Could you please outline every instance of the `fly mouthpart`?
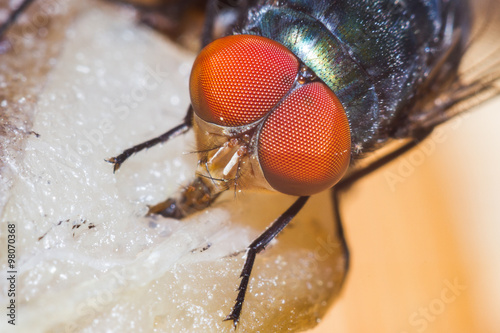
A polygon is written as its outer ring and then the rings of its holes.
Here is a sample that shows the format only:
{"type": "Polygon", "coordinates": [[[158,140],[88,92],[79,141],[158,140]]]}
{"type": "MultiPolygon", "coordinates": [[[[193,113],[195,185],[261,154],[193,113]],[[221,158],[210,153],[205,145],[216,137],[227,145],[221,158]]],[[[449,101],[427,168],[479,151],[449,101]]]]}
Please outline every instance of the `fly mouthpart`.
{"type": "Polygon", "coordinates": [[[211,151],[207,151],[206,155],[200,157],[199,162],[199,168],[197,173],[212,180],[217,180],[225,182],[229,182],[238,177],[239,169],[244,160],[248,155],[248,142],[245,138],[233,137],[228,139],[220,148],[211,151]]]}

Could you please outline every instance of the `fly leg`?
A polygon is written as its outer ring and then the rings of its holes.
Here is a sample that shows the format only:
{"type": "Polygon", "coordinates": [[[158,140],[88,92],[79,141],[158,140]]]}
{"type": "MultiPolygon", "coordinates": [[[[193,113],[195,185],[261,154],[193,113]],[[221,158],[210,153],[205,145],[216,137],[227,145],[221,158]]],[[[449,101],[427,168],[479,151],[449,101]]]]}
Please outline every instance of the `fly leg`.
{"type": "Polygon", "coordinates": [[[213,32],[216,18],[218,10],[218,0],[207,0],[205,19],[201,40],[201,48],[202,48],[209,44],[213,39],[213,32]]]}
{"type": "Polygon", "coordinates": [[[410,141],[374,161],[361,169],[355,171],[342,179],[335,187],[340,190],[347,189],[351,185],[358,180],[401,156],[416,146],[428,136],[432,131],[432,129],[428,130],[423,130],[414,138],[410,141]]]}
{"type": "Polygon", "coordinates": [[[345,283],[350,265],[350,251],[345,236],[340,209],[340,192],[344,191],[350,187],[353,183],[390,162],[396,159],[416,146],[431,133],[431,130],[420,133],[419,138],[415,138],[402,146],[385,155],[363,168],[356,171],[344,178],[331,189],[331,194],[334,212],[335,223],[340,244],[342,248],[344,256],[344,268],[345,274],[343,278],[342,284],[345,283]]]}
{"type": "Polygon", "coordinates": [[[192,126],[192,119],[193,111],[192,106],[189,106],[187,113],[182,123],[159,136],[142,143],[134,146],[125,150],[120,154],[118,156],[109,158],[107,162],[114,164],[113,172],[116,172],[120,167],[122,163],[126,160],[132,155],[145,149],[151,148],[157,144],[162,143],[171,139],[179,135],[187,132],[192,126]]]}
{"type": "MultiPolygon", "coordinates": [[[[120,167],[122,163],[132,155],[145,149],[147,149],[171,139],[190,130],[192,126],[193,109],[190,104],[186,115],[182,123],[157,137],[127,149],[117,156],[111,158],[105,161],[114,164],[113,172],[116,172],[120,167]]],[[[202,48],[212,41],[213,28],[218,9],[217,4],[217,0],[210,0],[207,2],[206,13],[206,17],[202,37],[202,48]]],[[[151,212],[155,214],[155,211],[151,212]]]]}
{"type": "Polygon", "coordinates": [[[257,238],[250,244],[247,250],[246,259],[244,266],[240,275],[241,281],[238,289],[238,293],[235,304],[230,314],[224,320],[232,320],[235,328],[237,327],[245,297],[253,265],[257,254],[261,252],[288,224],[302,208],[308,200],[309,196],[300,197],[280,216],[257,238]]]}
{"type": "Polygon", "coordinates": [[[0,39],[13,23],[15,23],[20,14],[26,10],[35,0],[25,0],[19,5],[20,6],[11,13],[6,21],[0,25],[0,39]]]}
{"type": "Polygon", "coordinates": [[[339,290],[341,290],[346,280],[347,276],[350,266],[350,253],[348,244],[345,235],[341,217],[340,208],[340,199],[339,195],[340,189],[334,186],[331,191],[333,210],[336,228],[337,236],[341,247],[344,260],[344,273],[339,290]]]}
{"type": "MultiPolygon", "coordinates": [[[[239,320],[245,296],[256,255],[262,251],[268,243],[278,235],[301,209],[308,200],[309,196],[304,196],[298,198],[291,207],[273,222],[269,228],[250,244],[247,250],[247,257],[242,271],[240,275],[241,279],[235,304],[231,312],[224,320],[232,320],[235,329],[239,320]]],[[[429,135],[431,131],[425,131],[418,137],[400,147],[375,161],[362,169],[356,171],[337,184],[332,191],[332,197],[334,205],[334,215],[337,225],[337,231],[340,242],[344,252],[345,260],[345,271],[344,282],[348,271],[350,256],[342,225],[339,201],[339,192],[345,190],[356,181],[368,174],[374,171],[405,153],[420,143],[423,139],[429,135]]]]}

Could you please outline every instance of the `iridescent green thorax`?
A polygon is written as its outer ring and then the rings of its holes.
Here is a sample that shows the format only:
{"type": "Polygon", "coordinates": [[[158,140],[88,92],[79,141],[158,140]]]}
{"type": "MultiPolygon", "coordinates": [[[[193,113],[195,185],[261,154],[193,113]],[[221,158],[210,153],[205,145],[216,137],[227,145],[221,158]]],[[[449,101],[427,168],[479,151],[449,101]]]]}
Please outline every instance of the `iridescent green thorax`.
{"type": "MultiPolygon", "coordinates": [[[[324,82],[332,89],[344,106],[351,126],[353,157],[375,148],[377,144],[387,141],[391,136],[396,122],[413,108],[416,93],[427,75],[451,42],[445,31],[448,17],[456,15],[456,21],[449,24],[448,28],[468,30],[468,20],[457,13],[464,13],[465,1],[458,1],[453,5],[441,1],[399,0],[376,1],[360,0],[341,0],[321,1],[290,0],[283,2],[263,1],[264,5],[249,14],[242,28],[237,33],[260,35],[275,40],[288,48],[324,82]]],[[[458,63],[449,65],[455,70],[458,63]]],[[[464,41],[468,34],[462,33],[464,41]]]]}

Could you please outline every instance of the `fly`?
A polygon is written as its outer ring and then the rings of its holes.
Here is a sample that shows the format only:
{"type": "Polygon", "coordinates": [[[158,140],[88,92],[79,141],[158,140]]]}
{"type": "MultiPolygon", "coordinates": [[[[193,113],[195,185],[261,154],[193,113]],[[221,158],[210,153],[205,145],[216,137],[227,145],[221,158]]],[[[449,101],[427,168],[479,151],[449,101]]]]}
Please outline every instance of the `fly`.
{"type": "Polygon", "coordinates": [[[493,75],[464,82],[457,71],[470,39],[469,5],[467,1],[367,1],[349,0],[325,2],[319,1],[289,0],[285,1],[249,1],[244,4],[227,36],[210,42],[217,9],[215,0],[208,3],[206,29],[203,37],[204,47],[193,65],[190,82],[191,104],[183,123],[158,138],[131,148],[110,160],[116,171],[130,155],[194,128],[199,158],[197,176],[187,190],[181,190],[180,199],[171,199],[150,208],[150,213],[173,217],[182,217],[202,209],[215,200],[223,190],[263,189],[298,196],[294,204],[248,246],[235,304],[226,319],[238,324],[256,255],[266,247],[304,206],[310,195],[331,188],[347,273],[349,265],[349,253],[341,224],[338,193],[360,178],[408,151],[429,135],[435,127],[464,110],[459,103],[481,94],[498,95],[495,83],[499,78],[498,67],[492,68],[493,75]],[[396,140],[404,141],[402,145],[368,165],[358,164],[368,153],[396,140]]]}
{"type": "MultiPolygon", "coordinates": [[[[488,73],[466,78],[457,71],[469,45],[471,21],[468,0],[405,1],[397,0],[371,1],[348,0],[326,1],[282,0],[243,0],[234,12],[235,20],[222,38],[212,41],[216,22],[220,14],[217,1],[208,1],[205,28],[202,38],[203,49],[193,65],[190,82],[191,103],[183,122],[158,137],[130,148],[110,160],[116,172],[123,162],[133,154],[191,130],[195,131],[199,161],[197,173],[190,186],[180,191],[178,196],[151,207],[149,213],[181,218],[202,210],[214,202],[222,192],[257,189],[297,196],[296,201],[248,246],[235,304],[226,318],[238,326],[253,265],[257,255],[279,234],[302,208],[311,195],[331,188],[336,219],[345,257],[345,271],[349,266],[349,253],[342,229],[338,194],[357,180],[400,156],[426,138],[436,126],[465,111],[464,102],[476,104],[499,94],[500,67],[493,62],[488,73]],[[369,163],[360,162],[371,152],[393,142],[401,142],[391,151],[369,163]]],[[[16,10],[2,29],[6,29],[22,10],[16,10]]],[[[29,5],[33,0],[25,0],[19,8],[29,5]]]]}

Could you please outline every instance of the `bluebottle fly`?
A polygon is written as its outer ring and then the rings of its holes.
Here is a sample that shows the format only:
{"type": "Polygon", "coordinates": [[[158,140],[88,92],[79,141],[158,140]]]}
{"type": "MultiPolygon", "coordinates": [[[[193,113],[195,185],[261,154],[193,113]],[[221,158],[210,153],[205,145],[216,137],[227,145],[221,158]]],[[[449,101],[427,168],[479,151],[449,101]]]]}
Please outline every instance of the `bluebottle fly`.
{"type": "MultiPolygon", "coordinates": [[[[263,189],[297,196],[295,203],[272,223],[266,231],[248,246],[236,302],[226,319],[238,324],[256,255],[287,225],[306,203],[309,196],[324,190],[331,189],[337,223],[346,259],[346,272],[349,264],[349,250],[343,236],[338,194],[359,179],[408,151],[429,135],[435,127],[469,108],[499,93],[500,68],[494,62],[488,69],[488,73],[464,77],[459,73],[459,66],[471,40],[471,22],[469,2],[465,0],[389,0],[377,1],[344,0],[322,1],[290,0],[247,0],[228,6],[229,2],[208,1],[205,27],[202,38],[203,49],[194,64],[190,81],[191,105],[182,123],[158,137],[133,147],[110,159],[115,171],[133,154],[193,129],[196,135],[199,164],[197,175],[191,184],[178,195],[150,208],[150,214],[181,218],[206,208],[225,190],[263,189]],[[226,9],[233,15],[222,37],[213,41],[216,21],[226,9]],[[396,148],[369,163],[361,163],[372,152],[388,144],[396,148]]],[[[25,0],[1,29],[6,29],[33,0],[25,0]]]]}

